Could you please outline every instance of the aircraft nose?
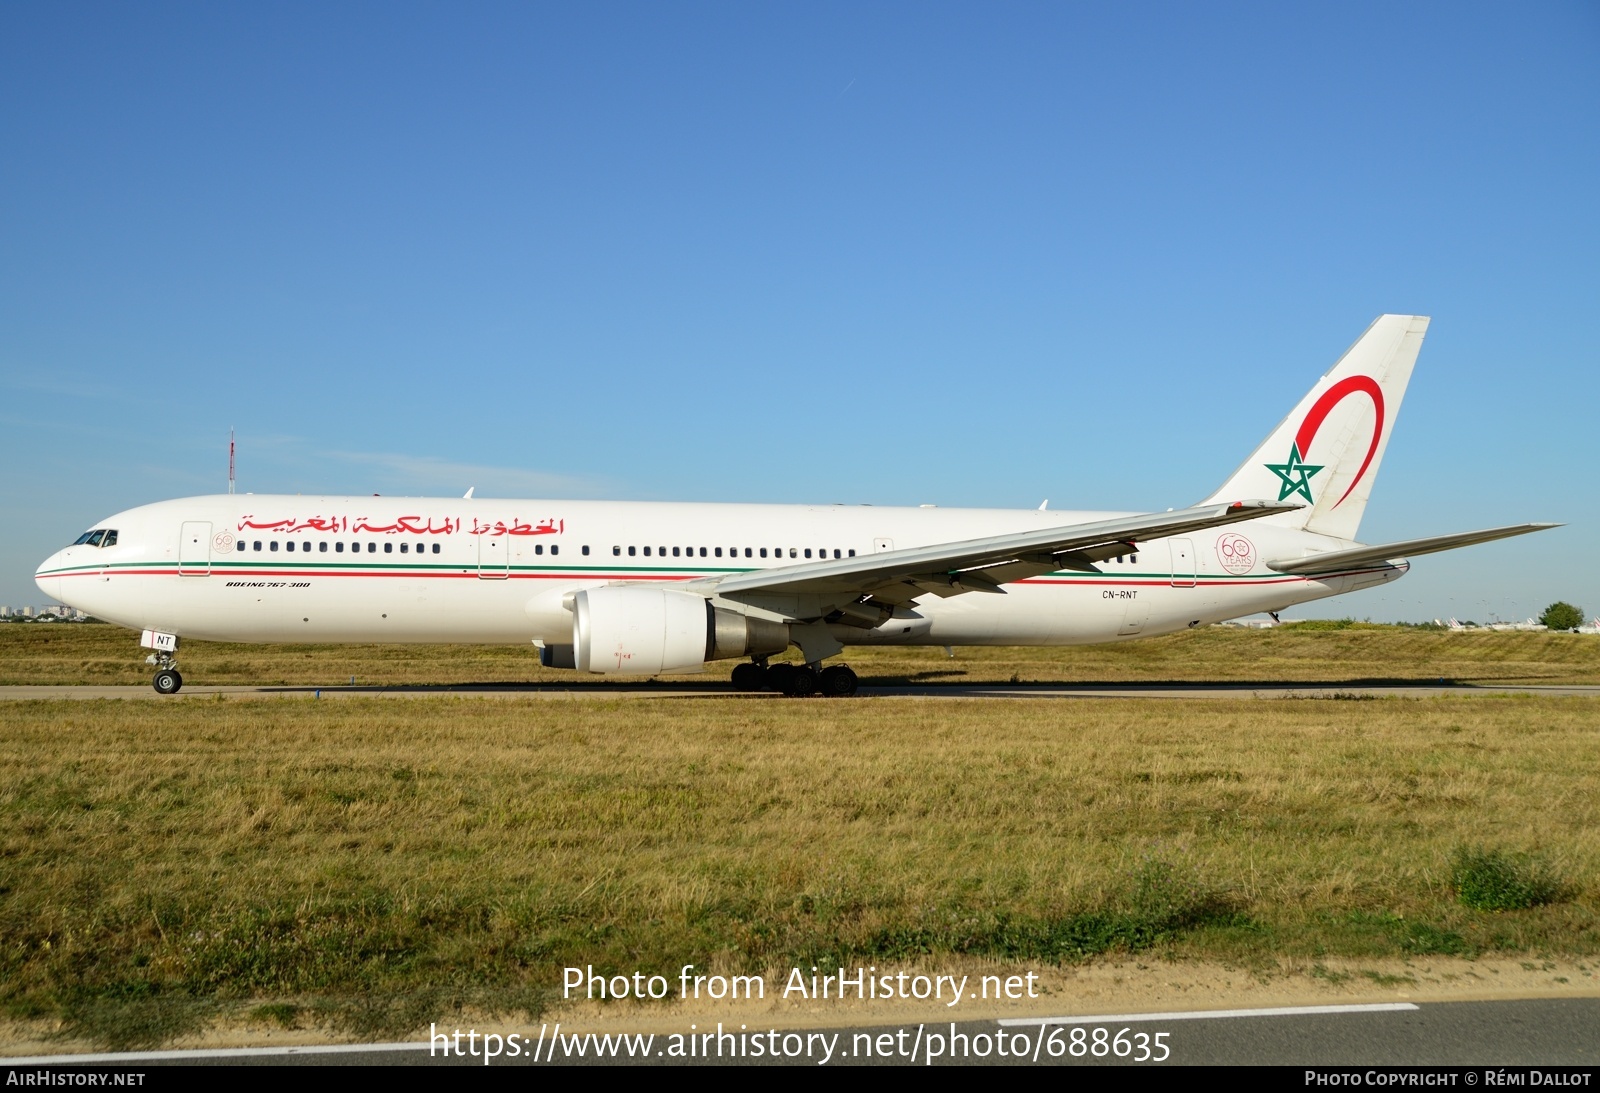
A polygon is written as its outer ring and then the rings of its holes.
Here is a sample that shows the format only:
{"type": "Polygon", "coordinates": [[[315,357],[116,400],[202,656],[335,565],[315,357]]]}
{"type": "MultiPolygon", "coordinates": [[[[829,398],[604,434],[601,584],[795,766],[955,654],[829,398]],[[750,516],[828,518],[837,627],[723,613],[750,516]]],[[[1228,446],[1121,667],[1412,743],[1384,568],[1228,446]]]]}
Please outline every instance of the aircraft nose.
{"type": "Polygon", "coordinates": [[[61,579],[59,575],[53,575],[51,571],[56,568],[57,554],[45,560],[38,568],[35,575],[35,583],[47,596],[61,602],[61,579]]]}

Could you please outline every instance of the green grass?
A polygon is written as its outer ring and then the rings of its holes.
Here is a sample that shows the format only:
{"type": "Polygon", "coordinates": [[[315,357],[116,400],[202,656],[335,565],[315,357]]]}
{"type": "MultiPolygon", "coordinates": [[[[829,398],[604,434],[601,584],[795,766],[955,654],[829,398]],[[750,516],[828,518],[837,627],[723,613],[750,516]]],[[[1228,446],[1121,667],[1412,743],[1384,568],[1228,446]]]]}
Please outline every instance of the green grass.
{"type": "Polygon", "coordinates": [[[1451,883],[1461,904],[1476,910],[1494,912],[1523,910],[1554,902],[1562,897],[1565,887],[1548,864],[1531,855],[1510,853],[1505,850],[1463,846],[1456,851],[1452,865],[1451,883]]]}

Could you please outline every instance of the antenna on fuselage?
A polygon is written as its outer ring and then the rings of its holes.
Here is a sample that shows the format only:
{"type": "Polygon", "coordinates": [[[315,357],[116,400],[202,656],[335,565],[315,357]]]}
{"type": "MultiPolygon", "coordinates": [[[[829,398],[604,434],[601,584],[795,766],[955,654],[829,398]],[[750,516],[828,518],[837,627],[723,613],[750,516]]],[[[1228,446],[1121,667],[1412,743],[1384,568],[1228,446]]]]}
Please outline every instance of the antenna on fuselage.
{"type": "Polygon", "coordinates": [[[235,448],[234,429],[230,426],[230,433],[228,467],[228,494],[232,496],[235,492],[235,448]]]}

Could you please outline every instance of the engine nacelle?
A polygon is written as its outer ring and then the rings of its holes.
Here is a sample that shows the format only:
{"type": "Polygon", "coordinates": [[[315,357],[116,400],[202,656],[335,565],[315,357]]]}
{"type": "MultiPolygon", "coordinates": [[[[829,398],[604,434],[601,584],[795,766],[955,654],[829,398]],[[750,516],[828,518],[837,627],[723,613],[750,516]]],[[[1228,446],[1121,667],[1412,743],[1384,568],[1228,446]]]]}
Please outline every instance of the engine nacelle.
{"type": "Polygon", "coordinates": [[[586,589],[573,595],[573,665],[580,671],[608,674],[654,674],[698,669],[708,660],[783,652],[789,644],[788,626],[715,607],[702,595],[669,588],[632,585],[586,589]]]}

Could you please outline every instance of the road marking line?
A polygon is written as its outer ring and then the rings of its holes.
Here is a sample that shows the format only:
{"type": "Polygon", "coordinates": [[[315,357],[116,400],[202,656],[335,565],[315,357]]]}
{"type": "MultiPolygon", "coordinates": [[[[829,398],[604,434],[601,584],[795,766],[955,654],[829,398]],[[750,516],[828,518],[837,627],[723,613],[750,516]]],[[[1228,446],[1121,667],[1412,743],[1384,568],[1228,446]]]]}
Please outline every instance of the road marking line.
{"type": "Polygon", "coordinates": [[[431,1046],[429,1042],[393,1042],[373,1044],[319,1045],[215,1049],[198,1049],[88,1054],[74,1054],[13,1058],[0,1057],[0,1066],[119,1064],[146,1061],[159,1061],[216,1058],[235,1058],[378,1052],[429,1051],[431,1046]]]}
{"type": "Polygon", "coordinates": [[[1413,1011],[1421,1007],[1412,1003],[1389,1003],[1385,1004],[1357,1004],[1205,1011],[1194,1011],[1086,1016],[1066,1016],[1000,1019],[997,1023],[1002,1026],[1105,1024],[1210,1019],[1413,1011]]]}

